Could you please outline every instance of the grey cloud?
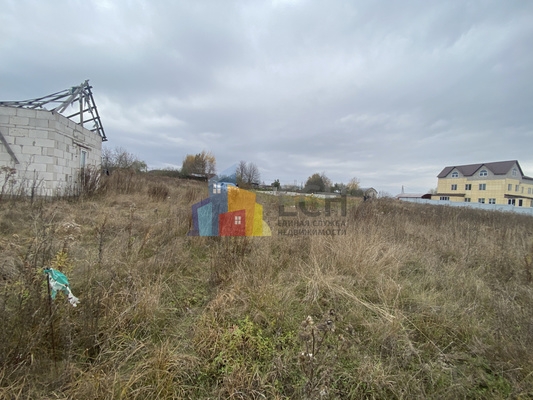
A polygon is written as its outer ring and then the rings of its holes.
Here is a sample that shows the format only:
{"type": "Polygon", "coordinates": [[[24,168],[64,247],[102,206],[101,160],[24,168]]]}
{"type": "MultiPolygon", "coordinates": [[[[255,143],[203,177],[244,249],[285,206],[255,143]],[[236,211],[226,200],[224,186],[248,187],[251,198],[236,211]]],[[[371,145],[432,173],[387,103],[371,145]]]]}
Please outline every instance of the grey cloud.
{"type": "Polygon", "coordinates": [[[435,186],[437,173],[448,164],[518,159],[523,166],[531,165],[533,69],[533,54],[528,50],[533,39],[533,4],[529,2],[463,1],[434,2],[420,1],[397,2],[227,1],[188,2],[184,1],[73,1],[61,3],[4,0],[0,24],[1,43],[0,82],[3,100],[18,100],[47,94],[90,79],[111,146],[125,146],[153,166],[180,165],[184,155],[206,149],[214,152],[220,169],[244,158],[259,165],[266,181],[277,179],[287,183],[300,182],[315,172],[325,171],[335,183],[357,176],[362,184],[396,194],[403,184],[413,191],[423,191],[435,186]]]}

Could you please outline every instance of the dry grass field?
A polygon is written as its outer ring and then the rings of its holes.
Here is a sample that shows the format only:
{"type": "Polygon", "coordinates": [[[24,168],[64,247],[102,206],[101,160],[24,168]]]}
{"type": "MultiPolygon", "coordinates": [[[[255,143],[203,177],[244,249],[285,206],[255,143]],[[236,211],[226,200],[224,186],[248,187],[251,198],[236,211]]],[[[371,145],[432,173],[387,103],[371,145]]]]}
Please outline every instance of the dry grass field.
{"type": "MultiPolygon", "coordinates": [[[[496,399],[533,397],[533,217],[514,214],[404,203],[388,199],[366,202],[349,202],[346,216],[336,213],[328,219],[347,224],[343,235],[278,235],[279,198],[257,194],[274,236],[261,238],[188,238],[191,205],[207,196],[206,184],[117,172],[95,193],[75,199],[31,200],[2,198],[0,206],[0,398],[11,399],[362,399],[496,399]],[[80,303],[75,309],[61,293],[51,303],[43,268],[53,267],[65,272],[80,303]]],[[[293,221],[326,221],[326,216],[308,217],[297,210],[293,221]]],[[[315,202],[314,210],[323,210],[323,204],[315,202]]]]}

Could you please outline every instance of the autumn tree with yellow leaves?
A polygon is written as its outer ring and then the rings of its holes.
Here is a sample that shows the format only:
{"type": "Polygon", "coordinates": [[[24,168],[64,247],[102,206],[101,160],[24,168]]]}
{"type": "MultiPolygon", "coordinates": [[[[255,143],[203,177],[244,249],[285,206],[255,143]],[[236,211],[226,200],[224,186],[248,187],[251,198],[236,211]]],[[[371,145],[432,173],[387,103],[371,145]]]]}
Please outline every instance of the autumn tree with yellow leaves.
{"type": "Polygon", "coordinates": [[[185,176],[193,174],[206,175],[216,174],[216,161],[215,156],[210,152],[206,152],[204,149],[202,152],[195,155],[188,154],[183,161],[181,170],[181,174],[185,176]]]}

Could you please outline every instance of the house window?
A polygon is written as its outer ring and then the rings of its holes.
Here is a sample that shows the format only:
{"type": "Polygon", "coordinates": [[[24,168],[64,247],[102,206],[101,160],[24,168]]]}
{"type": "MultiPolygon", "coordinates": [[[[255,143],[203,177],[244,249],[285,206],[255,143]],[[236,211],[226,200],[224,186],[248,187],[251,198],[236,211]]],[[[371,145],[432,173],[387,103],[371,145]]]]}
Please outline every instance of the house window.
{"type": "Polygon", "coordinates": [[[531,194],[531,188],[528,188],[528,194],[531,194]]]}
{"type": "Polygon", "coordinates": [[[241,225],[241,216],[235,216],[234,224],[237,225],[241,225]]]}
{"type": "Polygon", "coordinates": [[[485,198],[478,198],[478,203],[484,204],[485,202],[485,198]]]}
{"type": "Polygon", "coordinates": [[[515,203],[515,199],[508,199],[508,205],[513,205],[514,207],[515,203]]]}
{"type": "Polygon", "coordinates": [[[459,175],[457,171],[454,171],[451,175],[452,178],[458,178],[459,175]]]}
{"type": "Polygon", "coordinates": [[[440,200],[450,200],[449,196],[440,196],[440,200]]]}
{"type": "Polygon", "coordinates": [[[488,203],[491,204],[496,204],[496,199],[494,198],[489,198],[489,199],[488,203]]]}
{"type": "Polygon", "coordinates": [[[517,170],[518,169],[514,168],[512,170],[512,176],[517,176],[517,170]]]}
{"type": "Polygon", "coordinates": [[[213,194],[220,194],[221,192],[221,185],[219,184],[213,184],[213,194]]]}
{"type": "Polygon", "coordinates": [[[464,201],[467,202],[471,202],[471,198],[465,198],[464,201]]]}
{"type": "Polygon", "coordinates": [[[508,191],[512,191],[512,184],[508,184],[508,191]]]}
{"type": "Polygon", "coordinates": [[[483,177],[484,176],[488,176],[488,174],[487,170],[481,170],[479,174],[479,176],[483,177]]]}
{"type": "Polygon", "coordinates": [[[452,184],[451,186],[451,190],[457,190],[457,184],[452,184]]]}
{"type": "Polygon", "coordinates": [[[519,190],[519,185],[515,185],[515,191],[518,192],[519,190]]]}
{"type": "Polygon", "coordinates": [[[470,190],[472,189],[472,185],[470,184],[465,184],[465,190],[470,190]]]}
{"type": "Polygon", "coordinates": [[[533,200],[531,200],[531,205],[529,206],[533,207],[533,200]]]}
{"type": "Polygon", "coordinates": [[[484,182],[483,184],[479,184],[479,190],[486,190],[486,185],[484,182]]]}

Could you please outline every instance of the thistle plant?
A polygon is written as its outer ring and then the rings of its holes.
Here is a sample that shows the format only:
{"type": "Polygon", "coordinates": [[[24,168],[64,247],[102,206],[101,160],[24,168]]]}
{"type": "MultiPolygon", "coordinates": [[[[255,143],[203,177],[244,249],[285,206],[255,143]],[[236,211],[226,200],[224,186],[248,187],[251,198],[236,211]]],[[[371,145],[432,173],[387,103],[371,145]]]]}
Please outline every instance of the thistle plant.
{"type": "Polygon", "coordinates": [[[337,347],[334,342],[337,339],[334,334],[335,330],[336,313],[334,309],[330,309],[324,315],[319,323],[316,323],[311,315],[307,316],[300,326],[299,338],[303,343],[304,350],[299,354],[299,363],[302,371],[306,378],[306,383],[304,387],[304,394],[310,398],[314,398],[317,394],[322,399],[328,394],[328,378],[330,370],[330,363],[332,359],[336,358],[336,353],[337,347]]]}

